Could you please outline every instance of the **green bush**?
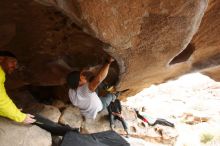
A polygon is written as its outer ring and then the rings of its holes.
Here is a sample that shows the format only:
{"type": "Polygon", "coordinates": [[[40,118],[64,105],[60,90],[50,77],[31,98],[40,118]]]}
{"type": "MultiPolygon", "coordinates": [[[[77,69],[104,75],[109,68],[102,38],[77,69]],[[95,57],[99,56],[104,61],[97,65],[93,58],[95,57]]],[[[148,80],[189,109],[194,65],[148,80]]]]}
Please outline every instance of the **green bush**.
{"type": "Polygon", "coordinates": [[[214,137],[212,134],[208,133],[205,133],[201,135],[200,140],[202,143],[206,143],[212,140],[214,137]]]}

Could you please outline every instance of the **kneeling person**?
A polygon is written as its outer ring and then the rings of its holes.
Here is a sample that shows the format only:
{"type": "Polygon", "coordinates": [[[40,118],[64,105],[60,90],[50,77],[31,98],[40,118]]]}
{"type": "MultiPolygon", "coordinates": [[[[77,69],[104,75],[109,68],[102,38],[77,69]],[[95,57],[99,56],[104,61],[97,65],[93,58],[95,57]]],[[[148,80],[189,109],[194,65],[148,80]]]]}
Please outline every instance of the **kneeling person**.
{"type": "Polygon", "coordinates": [[[17,122],[22,122],[26,124],[30,124],[35,122],[34,116],[29,114],[22,113],[16,106],[12,100],[10,98],[6,92],[5,85],[4,85],[6,78],[6,74],[11,74],[17,67],[17,60],[16,56],[12,53],[8,51],[0,51],[0,116],[2,116],[10,119],[17,122]]]}
{"type": "Polygon", "coordinates": [[[117,120],[118,120],[122,122],[122,125],[128,137],[129,132],[128,134],[128,129],[127,124],[125,120],[122,116],[121,113],[122,109],[120,100],[119,99],[115,99],[117,100],[111,102],[111,103],[108,107],[109,116],[110,124],[111,129],[113,129],[113,125],[116,119],[117,120]]]}

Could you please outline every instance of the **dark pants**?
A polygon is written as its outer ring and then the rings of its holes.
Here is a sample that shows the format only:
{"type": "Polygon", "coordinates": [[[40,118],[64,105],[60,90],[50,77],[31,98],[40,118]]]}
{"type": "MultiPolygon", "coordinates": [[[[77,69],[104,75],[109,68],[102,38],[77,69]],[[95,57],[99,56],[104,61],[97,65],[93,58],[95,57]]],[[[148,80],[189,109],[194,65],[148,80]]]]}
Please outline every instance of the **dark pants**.
{"type": "Polygon", "coordinates": [[[109,114],[110,118],[109,116],[110,120],[110,125],[111,127],[113,123],[114,125],[114,121],[117,120],[121,121],[122,124],[125,131],[127,131],[128,127],[127,126],[126,120],[125,122],[124,118],[112,115],[113,114],[109,114]]]}
{"type": "Polygon", "coordinates": [[[42,128],[55,135],[64,136],[66,132],[72,131],[79,132],[79,128],[71,128],[70,126],[66,125],[62,125],[54,122],[38,114],[32,114],[35,116],[36,122],[34,123],[33,124],[38,126],[42,128]]]}
{"type": "Polygon", "coordinates": [[[154,125],[158,124],[166,126],[174,127],[174,124],[164,119],[162,119],[158,118],[153,124],[149,124],[150,126],[154,126],[154,125]]]}

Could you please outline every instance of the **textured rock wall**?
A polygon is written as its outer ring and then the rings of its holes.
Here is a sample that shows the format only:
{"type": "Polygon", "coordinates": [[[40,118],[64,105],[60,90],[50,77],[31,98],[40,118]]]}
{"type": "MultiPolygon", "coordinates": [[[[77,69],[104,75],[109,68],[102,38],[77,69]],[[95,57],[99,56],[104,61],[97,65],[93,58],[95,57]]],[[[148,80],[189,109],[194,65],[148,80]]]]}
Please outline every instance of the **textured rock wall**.
{"type": "MultiPolygon", "coordinates": [[[[21,0],[18,2],[14,0],[3,0],[1,3],[0,23],[1,39],[0,44],[2,48],[11,50],[16,53],[22,65],[20,69],[20,77],[15,76],[18,86],[29,84],[34,85],[60,85],[64,84],[66,74],[72,70],[91,66],[100,65],[107,58],[107,53],[115,57],[118,63],[113,64],[109,77],[114,76],[112,80],[117,81],[117,90],[130,89],[125,95],[132,95],[152,84],[160,83],[192,71],[201,71],[218,79],[218,69],[212,69],[219,65],[219,43],[218,39],[220,29],[219,26],[220,2],[217,0],[193,0],[189,1],[183,0],[130,0],[126,1],[120,0],[104,0],[100,1],[92,0],[37,0],[33,1],[21,0]],[[107,52],[106,54],[102,48],[107,52]]],[[[15,86],[14,80],[13,78],[13,85],[15,86]]]]}
{"type": "Polygon", "coordinates": [[[65,13],[86,32],[99,39],[109,45],[106,49],[106,51],[114,56],[118,61],[120,68],[120,81],[118,85],[118,89],[130,89],[131,94],[136,92],[144,87],[151,85],[153,83],[159,83],[184,73],[190,71],[191,67],[188,63],[182,63],[181,65],[169,66],[170,61],[187,47],[193,36],[197,31],[205,11],[208,4],[207,1],[202,0],[188,1],[153,1],[149,0],[145,1],[127,1],[126,3],[123,1],[103,1],[99,2],[95,1],[78,1],[74,3],[71,1],[59,1],[59,0],[49,4],[60,9],[65,13]],[[184,67],[184,71],[179,69],[184,67]]]}
{"type": "Polygon", "coordinates": [[[19,61],[20,66],[18,71],[12,78],[13,82],[12,84],[14,88],[25,85],[39,85],[44,86],[61,85],[65,83],[65,77],[70,71],[100,64],[105,61],[107,54],[102,50],[103,43],[97,39],[86,34],[67,17],[53,7],[46,7],[33,1],[23,0],[19,1],[11,0],[2,0],[0,7],[1,8],[0,15],[0,33],[1,31],[0,39],[0,47],[2,50],[7,49],[15,53],[19,61]]]}
{"type": "Polygon", "coordinates": [[[4,118],[0,118],[0,136],[1,146],[51,146],[52,144],[51,134],[44,130],[36,126],[30,126],[20,125],[16,123],[4,118]]]}
{"type": "Polygon", "coordinates": [[[220,1],[216,0],[210,0],[209,2],[209,6],[206,12],[198,32],[194,37],[192,41],[193,44],[195,44],[196,51],[194,55],[194,60],[193,67],[197,69],[201,69],[203,73],[211,77],[216,81],[220,81],[219,71],[220,71],[220,43],[219,39],[220,37],[220,1]]]}

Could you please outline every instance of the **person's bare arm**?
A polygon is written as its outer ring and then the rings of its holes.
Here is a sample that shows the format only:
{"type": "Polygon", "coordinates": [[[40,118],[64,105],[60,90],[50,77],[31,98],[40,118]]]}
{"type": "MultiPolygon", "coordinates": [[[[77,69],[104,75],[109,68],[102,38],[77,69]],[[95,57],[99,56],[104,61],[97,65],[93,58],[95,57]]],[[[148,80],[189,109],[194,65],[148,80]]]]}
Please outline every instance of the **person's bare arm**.
{"type": "Polygon", "coordinates": [[[106,77],[108,73],[110,65],[114,60],[113,58],[110,58],[107,63],[104,64],[102,68],[101,68],[99,72],[95,77],[89,84],[89,90],[91,91],[95,91],[96,89],[99,85],[106,77]]]}
{"type": "Polygon", "coordinates": [[[112,115],[120,117],[122,117],[121,114],[116,112],[112,112],[112,115]]]}

